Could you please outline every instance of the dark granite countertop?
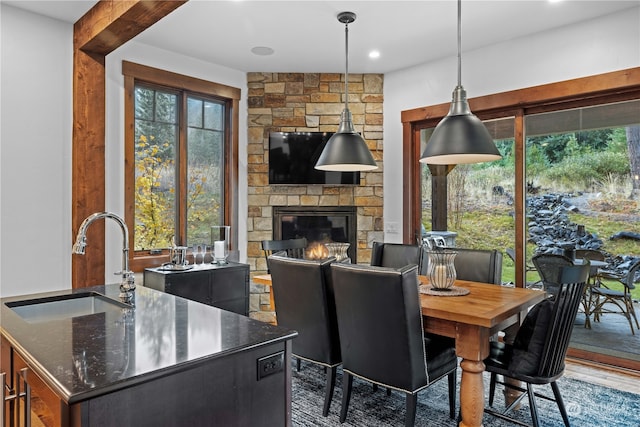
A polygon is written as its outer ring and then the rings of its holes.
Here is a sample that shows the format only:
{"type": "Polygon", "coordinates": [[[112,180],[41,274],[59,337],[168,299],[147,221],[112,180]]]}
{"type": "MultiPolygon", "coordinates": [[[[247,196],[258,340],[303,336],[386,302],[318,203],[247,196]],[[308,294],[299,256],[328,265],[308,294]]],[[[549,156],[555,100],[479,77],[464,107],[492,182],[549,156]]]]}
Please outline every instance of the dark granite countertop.
{"type": "Polygon", "coordinates": [[[29,323],[4,304],[8,302],[82,292],[95,291],[118,301],[118,284],[6,298],[1,300],[0,327],[2,334],[40,376],[50,384],[63,400],[70,404],[192,367],[197,364],[262,345],[291,339],[297,335],[295,331],[271,325],[213,307],[140,286],[136,288],[135,308],[57,320],[29,323]]]}

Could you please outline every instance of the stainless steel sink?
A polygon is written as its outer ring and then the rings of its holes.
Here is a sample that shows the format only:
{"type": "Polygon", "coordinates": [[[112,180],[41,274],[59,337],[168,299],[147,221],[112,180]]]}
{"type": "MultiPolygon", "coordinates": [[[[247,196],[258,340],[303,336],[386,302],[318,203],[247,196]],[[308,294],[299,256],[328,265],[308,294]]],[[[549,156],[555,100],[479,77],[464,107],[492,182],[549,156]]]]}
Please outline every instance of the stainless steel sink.
{"type": "Polygon", "coordinates": [[[102,313],[111,313],[120,314],[122,309],[131,308],[132,306],[110,298],[96,292],[83,292],[50,297],[10,302],[4,303],[23,319],[30,323],[36,323],[52,321],[102,313]]]}

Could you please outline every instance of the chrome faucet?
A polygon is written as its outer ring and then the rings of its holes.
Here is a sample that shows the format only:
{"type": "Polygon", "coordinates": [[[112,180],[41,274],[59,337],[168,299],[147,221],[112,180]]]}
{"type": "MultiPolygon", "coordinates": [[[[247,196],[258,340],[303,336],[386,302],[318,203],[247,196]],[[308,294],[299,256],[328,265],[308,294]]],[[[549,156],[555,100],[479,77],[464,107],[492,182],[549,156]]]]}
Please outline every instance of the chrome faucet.
{"type": "Polygon", "coordinates": [[[120,285],[120,292],[119,296],[123,302],[132,303],[136,286],[134,273],[129,270],[129,244],[128,229],[123,219],[113,213],[107,212],[99,212],[91,215],[84,220],[80,226],[72,251],[73,254],[85,255],[86,233],[87,229],[95,220],[103,218],[108,218],[112,219],[118,223],[123,233],[122,258],[122,271],[114,273],[121,275],[122,279],[120,285]]]}

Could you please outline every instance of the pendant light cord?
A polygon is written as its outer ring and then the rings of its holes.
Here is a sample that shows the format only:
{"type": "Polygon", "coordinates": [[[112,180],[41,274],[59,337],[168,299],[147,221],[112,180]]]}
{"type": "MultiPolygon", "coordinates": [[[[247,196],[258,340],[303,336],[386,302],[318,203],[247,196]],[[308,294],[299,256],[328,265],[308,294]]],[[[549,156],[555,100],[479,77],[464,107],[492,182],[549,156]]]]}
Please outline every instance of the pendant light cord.
{"type": "Polygon", "coordinates": [[[458,0],[458,32],[457,36],[458,52],[458,85],[460,88],[461,84],[461,0],[458,0]]]}
{"type": "Polygon", "coordinates": [[[348,110],[348,77],[349,73],[348,60],[348,23],[345,23],[345,66],[346,64],[345,71],[345,109],[348,110]]]}

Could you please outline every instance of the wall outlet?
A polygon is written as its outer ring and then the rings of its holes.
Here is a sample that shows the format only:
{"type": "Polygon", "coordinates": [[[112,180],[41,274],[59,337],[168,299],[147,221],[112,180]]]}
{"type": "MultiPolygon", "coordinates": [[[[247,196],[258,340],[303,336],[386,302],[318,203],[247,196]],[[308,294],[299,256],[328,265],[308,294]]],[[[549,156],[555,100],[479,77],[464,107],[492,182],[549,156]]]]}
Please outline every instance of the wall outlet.
{"type": "Polygon", "coordinates": [[[399,232],[399,223],[397,222],[386,222],[385,225],[386,229],[386,233],[393,234],[398,234],[399,232]]]}
{"type": "Polygon", "coordinates": [[[284,370],[284,352],[282,351],[277,353],[257,359],[257,379],[258,381],[264,378],[284,370]]]}

